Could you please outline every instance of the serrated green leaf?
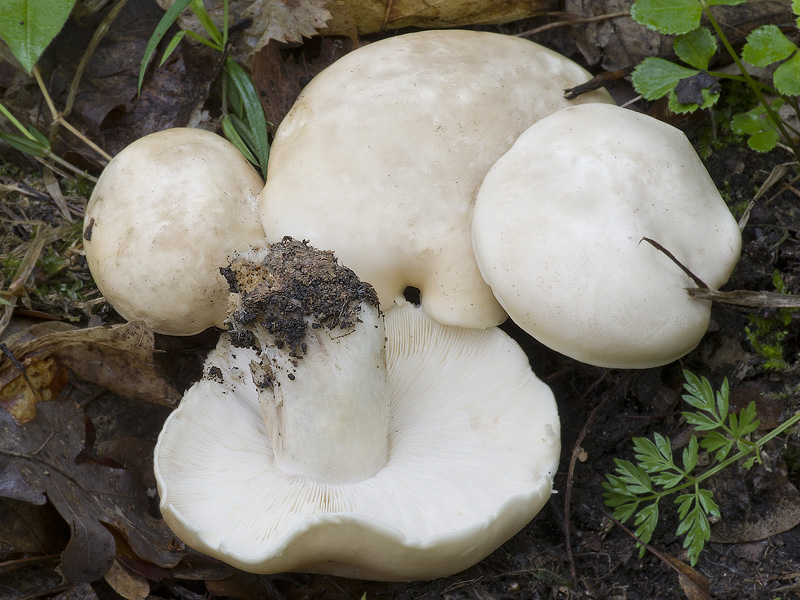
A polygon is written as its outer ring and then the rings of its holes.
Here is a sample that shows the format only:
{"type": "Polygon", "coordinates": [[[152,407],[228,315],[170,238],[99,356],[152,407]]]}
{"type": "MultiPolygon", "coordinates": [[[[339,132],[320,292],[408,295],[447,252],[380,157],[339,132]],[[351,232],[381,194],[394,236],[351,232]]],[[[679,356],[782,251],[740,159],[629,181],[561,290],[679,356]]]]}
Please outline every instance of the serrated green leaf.
{"type": "Polygon", "coordinates": [[[705,27],[698,27],[687,33],[679,35],[675,38],[673,46],[678,57],[684,62],[700,70],[707,70],[711,58],[717,50],[717,44],[716,40],[709,29],[705,27]]]}
{"type": "Polygon", "coordinates": [[[639,23],[650,29],[666,34],[684,34],[698,27],[701,19],[703,6],[698,0],[636,0],[631,9],[631,17],[639,23]]]}
{"type": "Polygon", "coordinates": [[[706,431],[715,429],[719,427],[719,423],[714,419],[706,414],[702,413],[697,413],[683,412],[682,414],[688,423],[694,426],[697,431],[706,431]]]}
{"type": "Polygon", "coordinates": [[[682,482],[684,478],[683,473],[674,473],[662,472],[652,477],[652,482],[666,489],[676,486],[682,482]]]}
{"type": "Polygon", "coordinates": [[[677,497],[674,502],[679,505],[678,508],[679,517],[681,520],[684,519],[689,510],[690,510],[695,498],[694,494],[683,494],[677,497]]]}
{"type": "Polygon", "coordinates": [[[800,96],[800,53],[798,53],[777,68],[773,75],[773,83],[777,91],[788,96],[800,96]]]}
{"type": "Polygon", "coordinates": [[[682,462],[685,473],[690,473],[696,466],[698,459],[698,442],[696,437],[692,436],[687,447],[685,447],[682,453],[682,462]]]}
{"type": "Polygon", "coordinates": [[[752,467],[755,463],[757,459],[757,456],[753,456],[744,462],[742,466],[747,470],[751,469],[752,467]]]}
{"type": "Polygon", "coordinates": [[[765,67],[775,62],[785,59],[797,50],[797,46],[786,37],[776,25],[765,25],[754,30],[746,37],[747,41],[742,50],[742,59],[752,65],[759,67],[765,67]]]}
{"type": "Polygon", "coordinates": [[[613,513],[614,518],[615,518],[621,522],[624,523],[633,516],[639,503],[635,502],[618,506],[613,513]]]}
{"type": "Polygon", "coordinates": [[[719,507],[713,499],[713,492],[702,488],[698,490],[698,498],[702,507],[706,513],[719,517],[720,515],[720,511],[719,507]]]}
{"type": "Polygon", "coordinates": [[[729,411],[729,384],[727,378],[725,378],[719,390],[716,395],[716,404],[719,417],[724,421],[729,411]]]}
{"type": "Polygon", "coordinates": [[[3,5],[0,11],[0,35],[8,45],[11,51],[26,71],[30,74],[43,52],[62,29],[75,3],[75,0],[3,0],[3,5]]]}
{"type": "Polygon", "coordinates": [[[697,70],[681,66],[661,58],[651,57],[641,62],[634,70],[632,74],[633,88],[647,100],[656,100],[672,92],[680,80],[698,74],[697,70]]]}

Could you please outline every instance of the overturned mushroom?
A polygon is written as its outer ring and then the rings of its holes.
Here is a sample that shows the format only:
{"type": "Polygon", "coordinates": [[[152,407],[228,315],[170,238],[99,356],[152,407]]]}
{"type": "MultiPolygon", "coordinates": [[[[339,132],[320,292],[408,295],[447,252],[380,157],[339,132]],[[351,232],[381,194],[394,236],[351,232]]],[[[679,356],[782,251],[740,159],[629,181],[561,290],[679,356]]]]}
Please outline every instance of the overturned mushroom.
{"type": "Polygon", "coordinates": [[[288,239],[263,252],[240,255],[225,272],[234,292],[229,331],[207,359],[204,378],[188,391],[179,408],[167,420],[156,448],[155,467],[163,516],[175,533],[191,546],[250,572],[267,573],[297,570],[390,581],[428,579],[448,575],[473,565],[522,528],[548,500],[559,455],[559,426],[554,399],[548,387],[535,377],[522,350],[499,329],[472,330],[440,325],[409,303],[388,310],[384,324],[372,288],[338,265],[332,255],[288,239]]]}
{"type": "MultiPolygon", "coordinates": [[[[497,325],[507,317],[480,276],[472,251],[470,225],[475,194],[486,172],[528,126],[544,116],[574,103],[564,99],[564,89],[585,82],[591,76],[575,63],[546,48],[521,38],[485,32],[451,30],[418,32],[384,39],[353,51],[314,77],[278,128],[271,151],[268,177],[261,197],[262,223],[269,242],[289,235],[335,251],[341,260],[374,286],[383,305],[389,306],[409,286],[418,288],[425,313],[444,324],[472,327],[497,325]]],[[[577,102],[612,102],[603,90],[581,96],[577,102]]]]}
{"type": "Polygon", "coordinates": [[[679,129],[641,114],[611,105],[589,104],[565,108],[531,126],[487,174],[477,196],[473,222],[473,244],[480,271],[511,318],[530,334],[557,351],[587,363],[608,367],[639,368],[665,364],[687,353],[699,342],[709,324],[711,302],[691,299],[685,289],[697,285],[668,256],[642,238],[653,239],[710,286],[720,287],[728,278],[738,258],[741,244],[740,229],[687,138],[679,129]]]}
{"type": "Polygon", "coordinates": [[[263,185],[260,176],[232,144],[220,136],[198,129],[174,128],[147,135],[124,148],[103,171],[87,206],[85,218],[84,248],[91,273],[99,289],[120,315],[129,320],[143,320],[156,332],[174,335],[191,335],[224,322],[227,305],[227,286],[218,269],[238,248],[263,244],[264,236],[257,214],[257,197],[263,185]]]}

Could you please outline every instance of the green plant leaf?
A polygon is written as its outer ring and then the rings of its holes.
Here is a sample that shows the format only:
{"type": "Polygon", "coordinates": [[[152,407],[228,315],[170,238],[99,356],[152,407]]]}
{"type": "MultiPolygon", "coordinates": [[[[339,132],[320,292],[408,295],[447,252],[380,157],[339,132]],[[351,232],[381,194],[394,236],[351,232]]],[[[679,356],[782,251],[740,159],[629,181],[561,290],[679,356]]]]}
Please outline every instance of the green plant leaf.
{"type": "MultiPolygon", "coordinates": [[[[719,91],[719,85],[715,83],[715,88],[704,88],[699,90],[699,98],[700,102],[682,102],[677,94],[678,89],[671,91],[668,96],[668,105],[671,111],[677,114],[681,114],[694,112],[695,110],[708,108],[714,105],[718,100],[720,96],[719,91]]],[[[689,78],[679,81],[679,85],[684,82],[693,78],[689,78]]],[[[705,74],[705,72],[701,72],[697,75],[705,74]]]]}
{"type": "Polygon", "coordinates": [[[792,2],[791,7],[794,14],[799,16],[799,17],[796,21],[799,28],[800,26],[800,0],[792,0],[792,2]]]}
{"type": "Polygon", "coordinates": [[[697,74],[699,70],[683,67],[661,58],[651,57],[646,59],[635,68],[632,74],[633,84],[636,91],[648,100],[655,100],[664,96],[675,89],[680,80],[697,74]]]}
{"type": "Polygon", "coordinates": [[[779,93],[789,96],[800,96],[800,53],[797,53],[777,68],[773,75],[773,84],[779,93]]]}
{"type": "Polygon", "coordinates": [[[797,46],[786,37],[776,25],[765,25],[754,30],[746,37],[747,41],[742,50],[742,59],[752,65],[759,67],[765,67],[775,62],[785,59],[797,50],[797,46]]]}
{"type": "Polygon", "coordinates": [[[258,94],[252,81],[243,68],[236,63],[232,58],[228,57],[225,64],[225,68],[243,103],[246,122],[248,126],[248,131],[253,143],[253,153],[258,160],[263,176],[266,176],[269,148],[267,123],[258,94]]]}
{"type": "Polygon", "coordinates": [[[639,23],[652,30],[667,34],[684,34],[698,27],[702,14],[703,6],[699,0],[636,0],[631,9],[631,17],[639,23]]]}
{"type": "MultiPolygon", "coordinates": [[[[748,145],[754,150],[761,152],[766,152],[772,150],[776,145],[779,139],[779,135],[775,124],[762,106],[758,106],[750,111],[736,115],[731,119],[731,127],[734,132],[741,135],[748,135],[748,145]]],[[[773,108],[776,106],[773,102],[773,108]]]]}
{"type": "Polygon", "coordinates": [[[711,58],[717,50],[717,44],[716,40],[709,29],[705,27],[698,27],[686,33],[679,35],[674,39],[674,49],[678,57],[684,62],[700,70],[707,70],[711,58]]]}
{"type": "Polygon", "coordinates": [[[258,161],[249,148],[242,135],[247,133],[246,127],[242,121],[233,115],[227,113],[222,120],[223,131],[227,139],[236,146],[249,162],[256,166],[259,166],[258,161]]]}
{"type": "Polygon", "coordinates": [[[158,44],[169,29],[174,23],[178,17],[186,8],[192,0],[176,0],[163,16],[156,27],[148,42],[140,65],[140,69],[138,81],[138,93],[141,93],[141,89],[145,73],[148,65],[154,54],[158,44]]]}
{"type": "Polygon", "coordinates": [[[47,47],[62,29],[75,3],[75,0],[2,0],[3,7],[0,11],[0,36],[5,40],[13,54],[29,74],[47,47]]]}
{"type": "Polygon", "coordinates": [[[49,143],[47,146],[43,146],[38,140],[31,140],[30,138],[17,135],[0,132],[0,138],[17,150],[33,156],[44,157],[49,154],[49,143]]]}
{"type": "Polygon", "coordinates": [[[698,460],[698,441],[696,437],[692,436],[687,447],[684,448],[682,455],[682,461],[684,472],[688,474],[695,468],[698,460]]]}

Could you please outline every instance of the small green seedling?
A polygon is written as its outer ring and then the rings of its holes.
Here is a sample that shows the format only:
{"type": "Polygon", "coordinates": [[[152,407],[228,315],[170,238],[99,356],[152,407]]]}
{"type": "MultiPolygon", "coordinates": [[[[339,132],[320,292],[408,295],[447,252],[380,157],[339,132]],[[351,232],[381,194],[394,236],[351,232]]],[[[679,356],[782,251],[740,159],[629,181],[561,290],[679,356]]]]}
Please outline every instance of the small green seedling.
{"type": "MultiPolygon", "coordinates": [[[[753,30],[747,37],[740,56],[725,35],[711,10],[711,6],[743,4],[747,0],[637,0],[632,7],[631,16],[638,22],[660,33],[675,35],[674,52],[687,67],[656,57],[646,58],[633,72],[633,86],[645,99],[654,100],[667,96],[670,110],[680,114],[711,107],[718,101],[721,89],[719,79],[744,81],[750,87],[758,101],[758,107],[733,117],[731,127],[738,134],[747,135],[750,147],[758,151],[768,151],[783,142],[800,161],[800,152],[794,140],[800,132],[780,117],[778,110],[788,104],[800,117],[800,53],[797,46],[776,25],[766,25],[753,30]],[[708,70],[710,61],[717,51],[719,40],[737,66],[741,74],[730,74],[708,70]],[[754,78],[744,63],[757,67],[776,65],[770,85],[754,78]],[[714,31],[700,24],[704,15],[714,31]]],[[[800,0],[792,0],[792,12],[800,18],[800,0]]]]}
{"type": "MultiPolygon", "coordinates": [[[[250,77],[237,62],[228,55],[223,68],[222,91],[223,116],[222,123],[224,134],[242,153],[252,163],[261,169],[262,175],[266,175],[269,147],[267,124],[257,91],[250,77]]],[[[140,94],[147,67],[154,55],[159,43],[187,6],[199,20],[208,36],[204,37],[190,30],[182,30],[175,34],[166,47],[159,65],[163,65],[182,40],[187,36],[221,53],[226,53],[228,42],[228,0],[223,0],[223,17],[222,32],[217,27],[203,5],[202,0],[176,0],[163,16],[149,40],[140,68],[138,87],[140,94]]]]}
{"type": "Polygon", "coordinates": [[[759,426],[754,402],[737,413],[729,412],[729,388],[727,379],[716,393],[708,381],[684,370],[686,394],[681,397],[696,411],[682,413],[687,422],[694,427],[697,433],[683,450],[679,462],[675,461],[669,438],[657,433],[652,440],[645,438],[633,438],[635,462],[615,458],[616,469],[614,474],[607,474],[603,484],[605,503],[613,509],[613,517],[623,523],[633,517],[636,535],[641,541],[639,548],[642,557],[660,519],[659,504],[662,498],[681,492],[675,499],[679,521],[676,534],[683,537],[683,545],[693,567],[710,536],[710,517],[720,518],[720,510],[713,498],[713,493],[699,484],[733,464],[741,462],[747,470],[760,460],[760,450],[767,442],[796,424],[800,419],[800,413],[795,415],[768,434],[754,441],[751,436],[759,426]],[[711,465],[704,471],[698,473],[698,462],[701,449],[709,454],[711,465]]]}

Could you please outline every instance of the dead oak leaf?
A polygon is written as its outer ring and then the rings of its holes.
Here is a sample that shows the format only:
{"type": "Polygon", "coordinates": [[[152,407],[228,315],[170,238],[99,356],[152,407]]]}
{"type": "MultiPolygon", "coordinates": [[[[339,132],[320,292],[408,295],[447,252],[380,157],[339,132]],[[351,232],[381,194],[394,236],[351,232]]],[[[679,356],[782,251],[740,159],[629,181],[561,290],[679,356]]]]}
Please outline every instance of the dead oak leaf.
{"type": "Polygon", "coordinates": [[[254,50],[257,51],[271,40],[282,42],[301,42],[303,37],[310,37],[316,34],[318,29],[323,28],[332,15],[326,8],[327,0],[257,0],[244,12],[244,17],[252,19],[253,23],[248,30],[248,35],[257,37],[254,50]]]}
{"type": "MultiPolygon", "coordinates": [[[[99,385],[123,397],[146,401],[172,407],[176,405],[181,395],[163,378],[154,365],[154,337],[152,331],[142,322],[131,322],[112,327],[95,327],[86,329],[68,328],[64,323],[58,328],[33,326],[8,342],[8,349],[18,362],[24,365],[34,360],[41,361],[55,359],[61,365],[70,369],[82,380],[99,385]]],[[[36,385],[29,373],[27,379],[20,380],[18,366],[9,360],[0,361],[0,385],[4,388],[12,382],[36,385]]],[[[30,393],[44,395],[44,388],[30,393]]],[[[4,398],[0,394],[0,404],[4,398]]]]}
{"type": "Polygon", "coordinates": [[[124,538],[132,550],[139,558],[167,569],[176,565],[184,553],[174,548],[174,536],[163,522],[150,516],[147,493],[139,478],[129,471],[89,462],[76,463],[76,458],[85,446],[84,414],[80,406],[72,400],[39,404],[37,418],[21,426],[16,424],[9,413],[0,410],[0,472],[12,476],[12,485],[0,486],[0,494],[38,503],[46,496],[67,524],[70,531],[70,538],[62,554],[61,572],[71,581],[88,582],[97,580],[107,572],[115,559],[116,547],[112,529],[124,538]]]}

